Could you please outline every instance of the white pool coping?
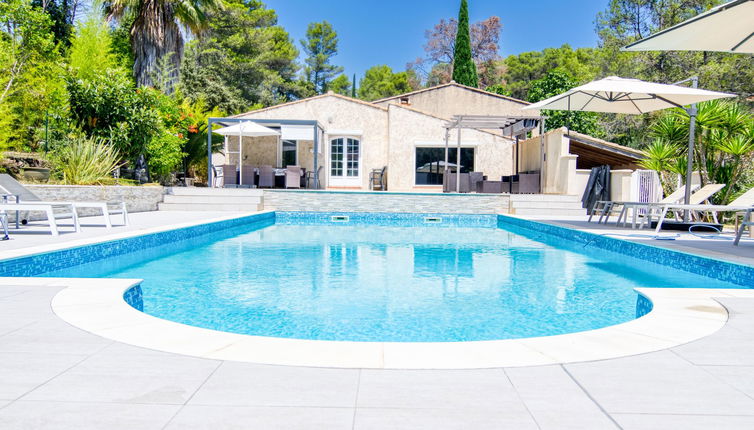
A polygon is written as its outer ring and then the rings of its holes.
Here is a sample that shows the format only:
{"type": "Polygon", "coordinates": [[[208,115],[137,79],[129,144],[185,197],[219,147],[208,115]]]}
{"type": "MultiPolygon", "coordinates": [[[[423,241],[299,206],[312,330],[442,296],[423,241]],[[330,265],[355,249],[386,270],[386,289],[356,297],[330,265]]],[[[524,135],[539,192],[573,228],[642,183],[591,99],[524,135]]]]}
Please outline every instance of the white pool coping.
{"type": "MultiPolygon", "coordinates": [[[[128,344],[160,351],[211,359],[282,365],[320,367],[388,369],[468,369],[546,365],[610,359],[662,350],[700,339],[717,331],[725,325],[729,313],[714,297],[754,298],[754,290],[740,289],[681,289],[641,288],[636,290],[652,301],[654,310],[641,318],[624,323],[595,330],[554,336],[490,341],[419,343],[317,341],[244,335],[217,331],[186,325],[150,316],[135,309],[125,302],[122,293],[142,281],[133,279],[0,277],[0,285],[20,285],[53,286],[63,288],[52,300],[52,310],[63,320],[78,328],[103,337],[128,344]]],[[[242,217],[249,213],[149,228],[90,238],[0,252],[0,258],[9,258],[51,251],[242,217]]]]}
{"type": "Polygon", "coordinates": [[[683,289],[641,288],[636,291],[653,301],[653,310],[641,318],[624,323],[595,330],[554,336],[487,341],[424,343],[322,341],[264,337],[222,332],[181,324],[151,316],[135,309],[125,302],[123,293],[141,281],[121,279],[21,278],[0,278],[0,284],[60,286],[65,288],[53,298],[52,308],[56,315],[73,326],[108,339],[155,350],[210,359],[281,365],[319,367],[383,369],[468,369],[546,365],[610,359],[667,349],[708,336],[724,326],[728,317],[727,310],[713,297],[731,297],[754,298],[754,290],[722,289],[683,289]]]}

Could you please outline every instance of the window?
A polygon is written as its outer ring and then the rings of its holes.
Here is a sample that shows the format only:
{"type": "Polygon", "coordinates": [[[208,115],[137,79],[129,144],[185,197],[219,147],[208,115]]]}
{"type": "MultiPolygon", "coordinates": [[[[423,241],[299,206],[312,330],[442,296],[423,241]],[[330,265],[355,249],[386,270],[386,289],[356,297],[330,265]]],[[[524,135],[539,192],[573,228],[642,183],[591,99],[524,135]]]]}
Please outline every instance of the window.
{"type": "MultiPolygon", "coordinates": [[[[445,147],[416,147],[415,185],[442,185],[443,181],[443,175],[445,164],[445,147]]],[[[474,170],[474,148],[461,148],[461,162],[460,173],[466,173],[474,170]]],[[[457,148],[449,148],[448,166],[451,172],[456,172],[456,164],[457,148]]]]}
{"type": "Polygon", "coordinates": [[[331,176],[340,177],[359,177],[359,166],[360,140],[353,138],[338,138],[331,140],[330,156],[331,164],[331,176]]]}
{"type": "Polygon", "coordinates": [[[283,140],[282,145],[282,167],[284,168],[289,166],[293,166],[297,164],[297,142],[294,140],[283,140]]]}

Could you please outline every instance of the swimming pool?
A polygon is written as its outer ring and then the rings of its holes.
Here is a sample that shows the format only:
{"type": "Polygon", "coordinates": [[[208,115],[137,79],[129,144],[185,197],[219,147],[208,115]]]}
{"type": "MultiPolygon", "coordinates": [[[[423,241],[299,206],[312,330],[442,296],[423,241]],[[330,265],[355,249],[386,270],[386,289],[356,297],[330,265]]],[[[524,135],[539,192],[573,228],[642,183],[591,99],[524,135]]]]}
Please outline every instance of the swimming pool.
{"type": "MultiPolygon", "coordinates": [[[[578,332],[618,324],[634,318],[648,309],[634,291],[635,287],[673,287],[744,288],[742,278],[732,275],[718,279],[648,261],[645,255],[608,251],[598,235],[585,241],[575,234],[538,230],[539,224],[492,216],[280,213],[262,222],[243,223],[202,236],[44,274],[44,276],[144,278],[139,290],[128,293],[132,303],[150,315],[194,326],[242,334],[301,339],[379,342],[450,342],[523,338],[578,332]]],[[[683,255],[670,255],[682,264],[683,255]]],[[[646,252],[656,248],[642,246],[646,252]]]]}

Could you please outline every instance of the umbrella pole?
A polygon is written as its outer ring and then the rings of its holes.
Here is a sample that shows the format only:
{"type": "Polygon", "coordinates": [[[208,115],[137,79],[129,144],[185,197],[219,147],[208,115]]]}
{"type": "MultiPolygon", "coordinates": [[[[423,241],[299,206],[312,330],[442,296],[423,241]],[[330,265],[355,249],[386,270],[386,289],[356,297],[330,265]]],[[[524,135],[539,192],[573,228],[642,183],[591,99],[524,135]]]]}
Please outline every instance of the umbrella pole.
{"type": "Polygon", "coordinates": [[[456,169],[456,192],[460,193],[460,185],[461,163],[461,131],[462,129],[459,123],[458,134],[457,146],[456,169]]]}
{"type": "MultiPolygon", "coordinates": [[[[687,111],[690,118],[689,141],[687,159],[687,167],[684,200],[684,204],[690,204],[691,188],[692,184],[691,184],[693,173],[693,162],[694,152],[695,136],[696,118],[698,113],[696,104],[692,104],[690,108],[687,111]]],[[[689,222],[690,210],[684,210],[683,222],[689,222]]],[[[691,77],[692,84],[692,88],[698,88],[698,77],[691,77]]]]}
{"type": "Polygon", "coordinates": [[[244,183],[243,182],[242,163],[242,143],[243,127],[243,123],[239,124],[239,150],[238,154],[239,160],[238,158],[239,178],[239,185],[244,183]]]}
{"type": "Polygon", "coordinates": [[[450,128],[446,128],[445,143],[445,158],[444,156],[445,163],[443,171],[443,184],[444,182],[445,184],[449,177],[448,175],[449,171],[449,165],[448,167],[449,159],[449,142],[450,128]]]}

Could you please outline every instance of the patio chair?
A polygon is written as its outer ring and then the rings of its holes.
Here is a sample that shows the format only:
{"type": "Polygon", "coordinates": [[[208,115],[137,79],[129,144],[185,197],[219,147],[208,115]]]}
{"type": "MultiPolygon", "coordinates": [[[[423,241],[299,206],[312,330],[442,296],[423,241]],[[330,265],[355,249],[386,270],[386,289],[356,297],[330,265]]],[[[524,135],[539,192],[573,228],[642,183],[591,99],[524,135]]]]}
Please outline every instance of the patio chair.
{"type": "Polygon", "coordinates": [[[242,165],[241,169],[240,182],[240,186],[246,188],[255,188],[255,178],[256,174],[255,170],[256,170],[255,166],[249,165],[242,165]]]}
{"type": "Polygon", "coordinates": [[[477,192],[487,194],[500,194],[504,192],[504,181],[494,181],[484,180],[478,183],[478,187],[477,192]]]}
{"type": "Polygon", "coordinates": [[[372,169],[370,173],[369,180],[369,188],[372,190],[376,190],[378,189],[382,191],[386,191],[386,174],[387,166],[380,169],[372,169]]]}
{"type": "Polygon", "coordinates": [[[484,181],[485,178],[483,172],[471,172],[469,173],[470,179],[470,187],[471,191],[475,192],[479,192],[482,181],[484,181]]]}
{"type": "Polygon", "coordinates": [[[519,173],[518,175],[514,175],[511,179],[511,193],[520,194],[536,194],[540,192],[540,172],[531,172],[529,173],[519,173]]]}
{"type": "MultiPolygon", "coordinates": [[[[28,211],[39,211],[46,212],[49,221],[50,217],[45,208],[38,208],[41,206],[50,206],[64,210],[62,214],[55,214],[57,218],[68,218],[70,214],[68,210],[69,206],[72,210],[75,224],[78,224],[78,217],[77,210],[83,208],[97,209],[101,212],[104,218],[104,225],[108,228],[112,228],[112,222],[111,217],[114,215],[122,215],[123,225],[129,225],[127,208],[125,202],[84,201],[43,201],[31,191],[18,182],[8,174],[0,174],[0,190],[16,196],[14,203],[7,203],[13,205],[18,205],[10,210],[23,211],[26,209],[21,209],[21,205],[26,204],[34,205],[35,209],[25,210],[28,211]]],[[[78,225],[76,229],[78,232],[78,225]]]]}
{"type": "Polygon", "coordinates": [[[258,188],[270,188],[274,187],[275,181],[275,171],[271,165],[263,165],[259,167],[259,173],[258,188]]]}
{"type": "MultiPolygon", "coordinates": [[[[707,212],[713,214],[713,218],[717,224],[717,212],[738,212],[751,210],[754,206],[754,188],[752,188],[727,205],[695,204],[691,204],[687,205],[683,204],[656,204],[651,207],[656,210],[659,209],[659,214],[656,229],[657,233],[660,231],[666,215],[669,210],[678,211],[688,210],[697,213],[707,212]]],[[[694,197],[711,185],[707,185],[692,196],[692,203],[694,197]]],[[[743,223],[749,223],[748,218],[745,217],[743,223]]],[[[651,218],[647,221],[651,223],[651,218]]],[[[719,184],[710,184],[713,185],[721,185],[719,184]]]]}
{"type": "MultiPolygon", "coordinates": [[[[609,201],[605,200],[596,201],[589,213],[588,222],[591,222],[594,215],[599,213],[600,217],[597,224],[604,222],[606,225],[612,211],[620,207],[621,211],[617,222],[620,223],[621,219],[627,214],[627,209],[632,207],[635,212],[642,207],[647,207],[652,203],[648,202],[609,201]]],[[[660,204],[678,203],[685,195],[685,185],[677,189],[657,203],[660,204]]],[[[699,184],[692,184],[692,192],[699,188],[699,184]]]]}
{"type": "Polygon", "coordinates": [[[305,175],[305,188],[309,189],[316,186],[318,190],[321,186],[321,172],[324,166],[320,165],[315,173],[314,171],[307,171],[305,175]]]}
{"type": "Polygon", "coordinates": [[[223,186],[226,188],[238,188],[238,177],[237,166],[233,165],[222,165],[223,179],[223,186]]]}
{"type": "Polygon", "coordinates": [[[301,187],[301,168],[298,166],[287,166],[285,170],[285,188],[297,188],[297,189],[301,187]]]}
{"type": "Polygon", "coordinates": [[[471,186],[470,177],[469,173],[460,173],[460,186],[458,191],[456,188],[458,182],[457,178],[456,173],[449,173],[446,175],[444,175],[443,184],[443,192],[454,192],[467,193],[471,190],[471,186]]]}

